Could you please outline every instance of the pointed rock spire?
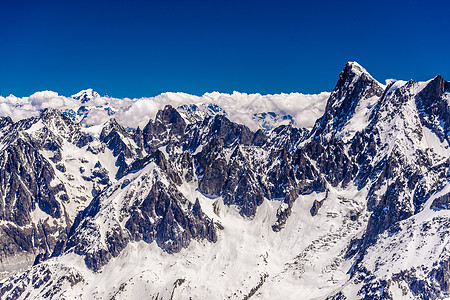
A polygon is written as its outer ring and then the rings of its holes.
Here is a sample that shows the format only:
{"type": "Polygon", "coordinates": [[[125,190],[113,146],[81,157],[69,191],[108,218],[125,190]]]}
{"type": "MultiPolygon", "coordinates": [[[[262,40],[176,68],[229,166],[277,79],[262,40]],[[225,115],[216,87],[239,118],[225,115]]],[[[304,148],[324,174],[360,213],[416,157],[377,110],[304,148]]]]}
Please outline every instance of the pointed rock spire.
{"type": "Polygon", "coordinates": [[[312,133],[316,137],[326,134],[338,132],[353,115],[357,105],[362,99],[366,99],[375,96],[381,97],[384,91],[384,86],[372,77],[362,66],[355,62],[348,62],[340,73],[338,81],[327,102],[326,108],[323,116],[317,120],[312,133]]]}
{"type": "Polygon", "coordinates": [[[446,139],[450,144],[450,106],[448,100],[443,94],[450,92],[450,82],[444,80],[442,76],[438,75],[428,83],[418,94],[416,98],[416,105],[418,109],[420,118],[422,123],[436,134],[442,143],[446,139]]]}

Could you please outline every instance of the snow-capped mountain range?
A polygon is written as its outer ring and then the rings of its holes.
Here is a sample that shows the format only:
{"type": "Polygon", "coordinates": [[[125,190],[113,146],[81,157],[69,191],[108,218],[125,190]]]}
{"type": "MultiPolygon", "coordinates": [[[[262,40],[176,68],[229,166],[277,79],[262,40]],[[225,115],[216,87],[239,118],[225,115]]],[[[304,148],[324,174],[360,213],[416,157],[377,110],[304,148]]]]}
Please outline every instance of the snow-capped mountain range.
{"type": "Polygon", "coordinates": [[[275,95],[210,93],[200,97],[177,93],[169,93],[146,99],[116,99],[102,96],[90,89],[68,97],[60,96],[53,92],[41,92],[25,98],[7,97],[0,101],[0,145],[0,195],[0,248],[1,268],[0,295],[5,299],[412,299],[442,299],[450,296],[449,246],[450,198],[450,84],[439,75],[426,82],[392,80],[385,85],[377,81],[359,63],[346,63],[333,92],[316,95],[290,94],[275,95]]]}

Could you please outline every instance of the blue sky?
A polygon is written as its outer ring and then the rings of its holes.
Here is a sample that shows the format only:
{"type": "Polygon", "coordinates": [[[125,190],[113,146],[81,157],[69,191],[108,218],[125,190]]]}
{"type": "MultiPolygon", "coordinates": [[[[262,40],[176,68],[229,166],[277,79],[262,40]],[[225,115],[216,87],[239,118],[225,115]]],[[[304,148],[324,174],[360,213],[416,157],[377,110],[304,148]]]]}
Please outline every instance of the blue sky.
{"type": "Polygon", "coordinates": [[[346,61],[358,61],[378,80],[383,81],[388,78],[425,80],[440,74],[450,81],[450,6],[449,1],[268,1],[176,1],[170,0],[162,1],[9,1],[1,0],[0,19],[0,95],[26,96],[41,90],[52,90],[67,96],[86,88],[93,88],[102,94],[118,97],[133,97],[152,96],[167,91],[201,94],[211,91],[230,92],[235,91],[269,93],[292,92],[314,93],[332,90],[346,61]]]}

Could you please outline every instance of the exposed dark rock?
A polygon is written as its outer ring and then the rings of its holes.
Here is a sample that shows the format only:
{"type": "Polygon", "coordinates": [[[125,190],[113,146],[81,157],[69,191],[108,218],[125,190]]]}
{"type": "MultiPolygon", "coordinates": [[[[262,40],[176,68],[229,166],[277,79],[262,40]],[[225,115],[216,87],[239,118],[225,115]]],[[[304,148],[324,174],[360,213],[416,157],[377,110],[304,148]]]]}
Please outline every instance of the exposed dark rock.
{"type": "Polygon", "coordinates": [[[199,190],[208,195],[219,195],[223,189],[228,173],[228,166],[222,146],[218,140],[210,143],[199,153],[195,157],[197,164],[197,170],[196,172],[199,179],[199,190]]]}
{"type": "Polygon", "coordinates": [[[324,115],[316,121],[313,131],[313,135],[318,138],[320,135],[324,135],[332,131],[339,131],[352,116],[361,98],[369,98],[373,96],[382,96],[384,90],[363,68],[356,63],[347,63],[340,75],[336,86],[332,92],[326,106],[324,115]]]}
{"type": "Polygon", "coordinates": [[[443,97],[446,92],[450,92],[450,82],[445,81],[439,74],[434,79],[430,81],[424,89],[417,95],[416,100],[417,109],[418,109],[421,122],[439,137],[442,143],[446,139],[450,144],[450,109],[448,104],[448,100],[443,97]]]}
{"type": "Polygon", "coordinates": [[[431,205],[431,209],[437,210],[446,209],[450,209],[450,193],[448,193],[433,200],[432,204],[431,205]]]}
{"type": "Polygon", "coordinates": [[[179,142],[180,138],[184,133],[186,128],[186,124],[184,120],[181,116],[176,109],[169,105],[167,105],[164,109],[158,112],[154,122],[150,121],[144,128],[142,132],[142,137],[144,145],[148,152],[152,152],[163,146],[169,145],[172,140],[175,140],[172,142],[179,142]]]}
{"type": "Polygon", "coordinates": [[[312,216],[316,216],[319,210],[323,204],[323,201],[325,200],[320,201],[316,200],[314,200],[313,204],[310,210],[310,212],[312,216]]]}
{"type": "MultiPolygon", "coordinates": [[[[183,248],[187,247],[192,239],[206,239],[211,242],[215,242],[217,238],[216,230],[214,224],[202,211],[198,201],[193,205],[180,193],[172,186],[166,186],[157,180],[149,190],[148,194],[142,202],[130,199],[132,203],[125,213],[129,216],[123,229],[117,224],[112,226],[107,232],[105,242],[107,248],[99,247],[93,249],[89,242],[91,238],[100,238],[99,228],[93,220],[100,210],[101,198],[97,197],[83,212],[78,215],[71,230],[65,251],[72,251],[85,257],[86,266],[93,270],[97,271],[113,257],[117,256],[131,240],[138,241],[142,240],[148,243],[155,241],[164,250],[170,253],[178,252],[183,248]],[[187,206],[190,212],[185,211],[187,206]]],[[[159,160],[158,165],[164,165],[163,156],[157,155],[153,156],[152,160],[159,160]]]]}
{"type": "Polygon", "coordinates": [[[100,135],[100,140],[106,144],[108,148],[112,150],[114,156],[118,156],[121,153],[123,153],[125,157],[131,157],[133,153],[129,146],[125,142],[125,138],[133,138],[122,126],[118,124],[114,118],[109,120],[109,122],[103,129],[100,135]]]}
{"type": "Polygon", "coordinates": [[[61,164],[58,164],[55,166],[58,171],[59,169],[59,171],[64,173],[66,170],[66,168],[64,164],[60,163],[61,164]]]}
{"type": "Polygon", "coordinates": [[[245,156],[241,151],[240,147],[238,145],[230,157],[229,170],[226,181],[224,185],[222,194],[225,204],[230,205],[236,205],[240,208],[240,213],[245,216],[250,217],[255,215],[257,207],[262,204],[264,197],[264,193],[261,187],[261,177],[250,168],[250,162],[248,162],[245,156]]]}
{"type": "Polygon", "coordinates": [[[344,144],[341,140],[332,139],[328,140],[323,140],[319,143],[318,140],[314,140],[307,144],[305,147],[309,157],[315,160],[321,172],[330,183],[335,187],[339,185],[343,187],[347,186],[357,173],[358,169],[357,165],[346,155],[344,148],[344,144]]]}
{"type": "Polygon", "coordinates": [[[268,138],[267,137],[265,133],[260,129],[259,130],[255,132],[252,143],[252,145],[260,147],[266,144],[268,138]]]}
{"type": "Polygon", "coordinates": [[[0,156],[0,195],[5,199],[4,206],[0,203],[0,219],[5,220],[12,221],[20,226],[27,225],[30,221],[30,212],[34,210],[37,204],[46,213],[55,218],[61,217],[61,210],[57,194],[61,191],[65,193],[65,189],[63,185],[52,186],[50,183],[54,177],[54,171],[51,166],[34,147],[21,139],[18,139],[7,148],[0,156]]]}
{"type": "Polygon", "coordinates": [[[186,134],[184,140],[183,149],[188,150],[192,152],[207,141],[209,143],[217,142],[226,147],[228,147],[235,143],[238,143],[244,145],[251,145],[253,141],[260,143],[265,139],[261,135],[255,140],[253,132],[246,126],[234,123],[222,115],[216,115],[216,116],[204,119],[203,121],[190,125],[186,129],[186,134]]]}
{"type": "Polygon", "coordinates": [[[274,232],[278,232],[283,229],[286,223],[288,218],[291,214],[292,210],[290,205],[285,206],[283,205],[278,208],[277,213],[276,215],[277,219],[274,225],[272,225],[272,229],[274,232]]]}
{"type": "Polygon", "coordinates": [[[294,151],[297,145],[302,142],[308,137],[310,133],[307,129],[301,128],[296,128],[291,125],[282,125],[275,128],[270,132],[270,137],[269,141],[270,141],[266,147],[272,147],[278,149],[283,148],[287,151],[291,152],[294,151]]]}

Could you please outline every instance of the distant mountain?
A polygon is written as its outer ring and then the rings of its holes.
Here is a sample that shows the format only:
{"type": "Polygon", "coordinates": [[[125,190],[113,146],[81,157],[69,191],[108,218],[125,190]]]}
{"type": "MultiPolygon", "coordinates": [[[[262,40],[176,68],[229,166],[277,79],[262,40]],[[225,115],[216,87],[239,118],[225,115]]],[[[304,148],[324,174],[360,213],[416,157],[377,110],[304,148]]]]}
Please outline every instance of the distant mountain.
{"type": "Polygon", "coordinates": [[[97,92],[92,89],[85,89],[87,90],[83,90],[71,96],[71,98],[78,100],[80,100],[82,104],[83,103],[87,102],[96,98],[99,98],[100,96],[97,92]]]}
{"type": "Polygon", "coordinates": [[[50,91],[27,99],[4,98],[7,103],[32,101],[44,97],[61,100],[64,106],[43,109],[39,115],[17,120],[7,117],[0,118],[0,196],[0,254],[3,279],[0,283],[0,295],[7,299],[251,299],[443,299],[449,296],[450,160],[450,84],[439,75],[426,82],[392,80],[386,86],[377,81],[359,63],[351,62],[344,67],[333,91],[322,101],[323,95],[259,95],[210,93],[201,97],[169,93],[150,99],[131,100],[101,97],[90,89],[66,99],[50,91]],[[154,114],[141,126],[124,125],[121,120],[133,117],[137,118],[146,114],[154,114]],[[303,117],[307,126],[299,126],[303,117]]]}

